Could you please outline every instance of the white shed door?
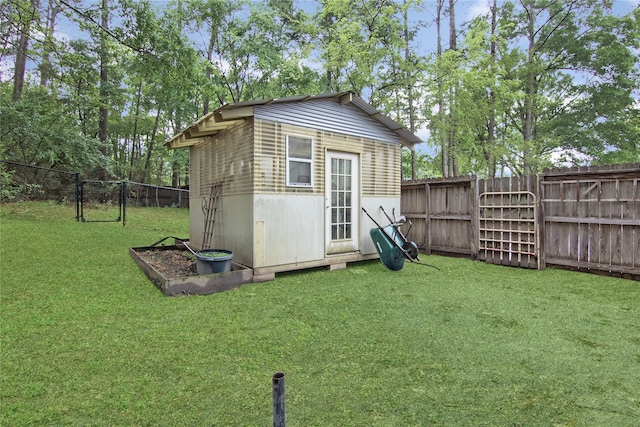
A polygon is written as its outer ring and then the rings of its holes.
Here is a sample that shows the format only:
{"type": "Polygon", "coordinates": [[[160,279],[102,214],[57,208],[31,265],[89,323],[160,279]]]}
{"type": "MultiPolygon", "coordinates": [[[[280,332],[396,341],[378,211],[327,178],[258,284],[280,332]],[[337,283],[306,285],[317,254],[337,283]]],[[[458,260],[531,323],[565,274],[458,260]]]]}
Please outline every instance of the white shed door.
{"type": "Polygon", "coordinates": [[[335,254],[358,251],[359,247],[359,226],[358,222],[359,214],[359,159],[357,154],[327,151],[326,160],[326,190],[325,194],[326,200],[326,238],[327,254],[335,254]]]}

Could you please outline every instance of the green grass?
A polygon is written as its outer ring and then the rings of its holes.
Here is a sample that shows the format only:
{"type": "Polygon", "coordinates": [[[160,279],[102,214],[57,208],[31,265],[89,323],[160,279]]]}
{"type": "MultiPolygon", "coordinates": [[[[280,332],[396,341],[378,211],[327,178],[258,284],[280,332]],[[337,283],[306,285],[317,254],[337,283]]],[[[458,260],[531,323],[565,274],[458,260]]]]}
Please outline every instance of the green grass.
{"type": "Polygon", "coordinates": [[[128,254],[128,247],[149,245],[165,236],[188,236],[187,210],[144,208],[128,210],[126,227],[113,223],[76,223],[72,206],[24,203],[0,205],[0,294],[1,300],[0,425],[115,425],[264,426],[272,424],[271,376],[279,371],[285,372],[287,421],[289,426],[538,426],[636,426],[640,417],[640,283],[562,270],[531,271],[445,257],[422,257],[442,270],[407,263],[401,272],[388,271],[378,262],[357,263],[342,271],[317,270],[279,275],[274,282],[246,285],[236,290],[202,297],[166,297],[149,281],[128,254]]]}

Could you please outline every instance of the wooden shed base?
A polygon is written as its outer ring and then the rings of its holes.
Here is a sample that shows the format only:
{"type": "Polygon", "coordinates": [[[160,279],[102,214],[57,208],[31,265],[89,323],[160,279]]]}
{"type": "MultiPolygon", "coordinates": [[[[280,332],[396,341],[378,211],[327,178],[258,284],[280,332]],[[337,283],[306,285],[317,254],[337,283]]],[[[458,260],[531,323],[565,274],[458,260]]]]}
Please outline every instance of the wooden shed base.
{"type": "Polygon", "coordinates": [[[150,280],[167,296],[202,295],[216,293],[236,288],[244,284],[253,282],[253,270],[247,267],[237,263],[232,263],[232,270],[228,272],[204,275],[187,275],[179,277],[172,277],[156,268],[147,260],[143,254],[153,253],[155,251],[177,251],[182,252],[185,250],[176,246],[159,246],[155,247],[146,247],[130,248],[129,253],[150,280]]]}

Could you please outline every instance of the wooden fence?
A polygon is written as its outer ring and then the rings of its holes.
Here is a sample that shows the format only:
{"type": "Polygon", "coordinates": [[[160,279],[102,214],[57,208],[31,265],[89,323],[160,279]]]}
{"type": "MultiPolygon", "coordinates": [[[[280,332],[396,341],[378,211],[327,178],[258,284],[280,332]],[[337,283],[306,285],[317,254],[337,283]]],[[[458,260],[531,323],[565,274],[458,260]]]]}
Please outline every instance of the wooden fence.
{"type": "Polygon", "coordinates": [[[426,254],[434,252],[458,256],[465,256],[497,264],[543,269],[548,264],[581,269],[612,272],[640,277],[640,163],[614,166],[545,170],[540,176],[511,177],[491,179],[478,179],[472,176],[449,179],[432,179],[402,182],[401,212],[413,225],[410,236],[426,254]]]}

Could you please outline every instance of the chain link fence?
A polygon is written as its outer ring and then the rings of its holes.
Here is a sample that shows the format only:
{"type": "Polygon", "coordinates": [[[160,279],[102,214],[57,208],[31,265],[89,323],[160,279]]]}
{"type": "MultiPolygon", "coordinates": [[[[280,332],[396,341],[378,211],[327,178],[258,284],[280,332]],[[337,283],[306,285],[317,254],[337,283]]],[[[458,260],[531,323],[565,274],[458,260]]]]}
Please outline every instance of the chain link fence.
{"type": "Polygon", "coordinates": [[[30,165],[8,161],[0,161],[0,201],[24,201],[28,200],[43,201],[54,201],[60,203],[75,203],[77,199],[77,193],[80,180],[80,173],[30,165]]]}
{"type": "Polygon", "coordinates": [[[0,164],[0,202],[15,201],[53,201],[59,203],[74,203],[79,207],[81,202],[85,208],[108,205],[117,205],[121,203],[129,206],[152,207],[170,207],[189,208],[189,190],[185,188],[176,188],[125,181],[108,181],[84,180],[79,172],[54,169],[3,160],[0,164]],[[120,187],[124,188],[124,194],[120,193],[120,187]]]}

